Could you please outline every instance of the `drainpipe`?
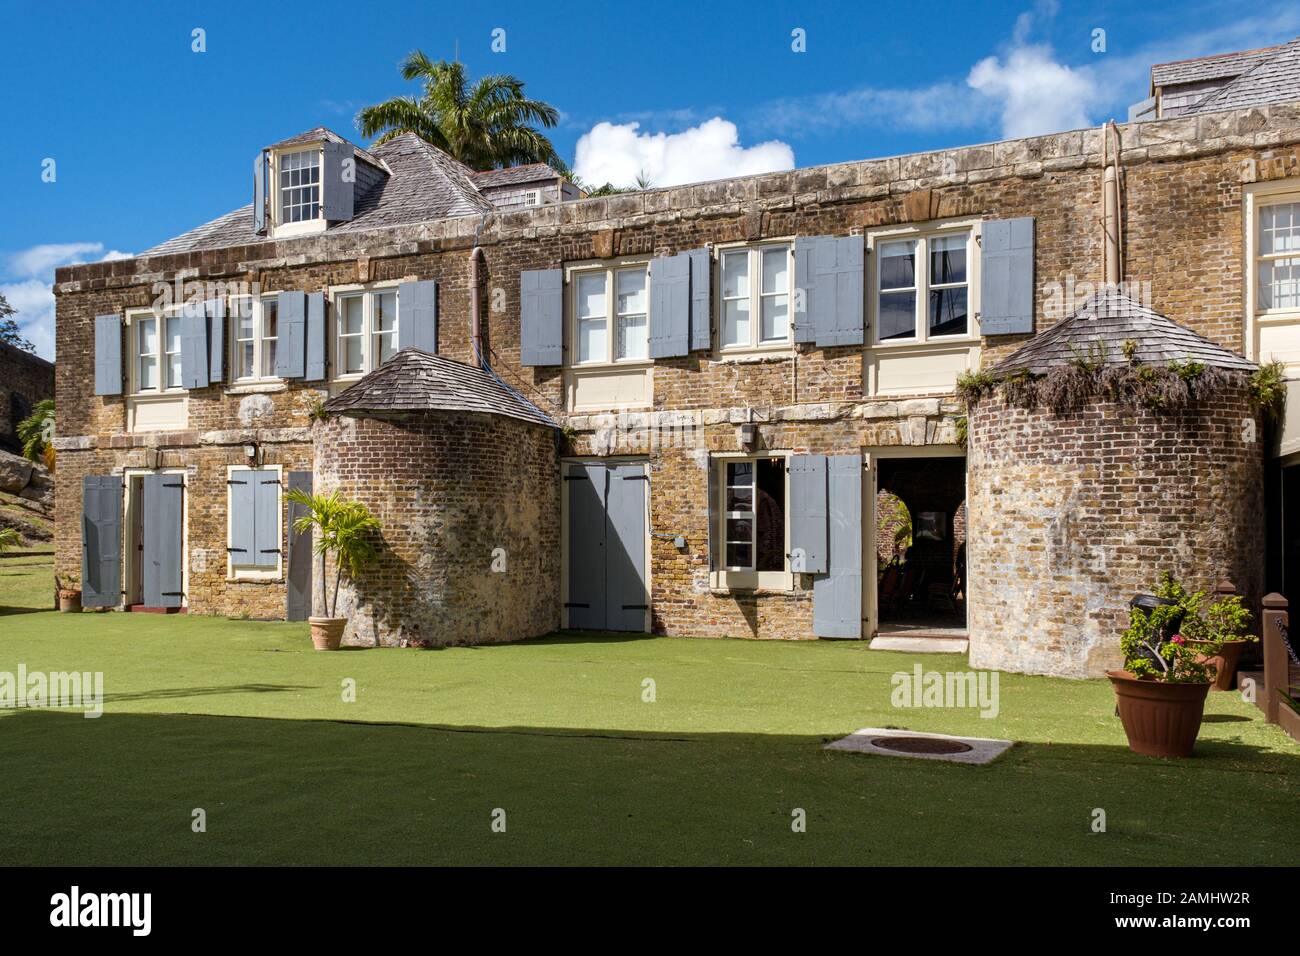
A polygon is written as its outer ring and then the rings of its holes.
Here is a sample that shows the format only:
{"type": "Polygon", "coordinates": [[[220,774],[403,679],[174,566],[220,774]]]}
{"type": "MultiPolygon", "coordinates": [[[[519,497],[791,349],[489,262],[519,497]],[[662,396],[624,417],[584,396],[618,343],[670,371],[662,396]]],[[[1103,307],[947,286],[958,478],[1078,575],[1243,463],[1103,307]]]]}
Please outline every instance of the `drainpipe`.
{"type": "Polygon", "coordinates": [[[488,363],[484,354],[481,321],[481,296],[479,276],[479,264],[484,261],[484,254],[480,246],[476,244],[470,254],[469,273],[470,295],[470,332],[472,352],[475,360],[480,367],[486,367],[488,363]]]}
{"type": "Polygon", "coordinates": [[[1106,285],[1117,286],[1122,280],[1122,225],[1120,211],[1119,132],[1113,120],[1103,127],[1103,160],[1104,164],[1103,187],[1104,273],[1106,285]],[[1110,137],[1113,131],[1115,139],[1115,150],[1113,159],[1110,154],[1110,137]]]}

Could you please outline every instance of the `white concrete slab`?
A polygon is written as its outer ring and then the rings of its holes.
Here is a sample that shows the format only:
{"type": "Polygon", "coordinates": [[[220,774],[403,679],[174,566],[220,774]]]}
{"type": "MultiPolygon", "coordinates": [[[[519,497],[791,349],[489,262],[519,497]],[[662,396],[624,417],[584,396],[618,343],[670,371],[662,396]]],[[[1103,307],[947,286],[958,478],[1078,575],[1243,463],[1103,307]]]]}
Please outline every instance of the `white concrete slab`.
{"type": "Polygon", "coordinates": [[[970,764],[988,764],[1011,747],[1015,742],[1008,740],[966,737],[884,728],[864,728],[848,736],[825,745],[824,749],[970,764]],[[967,751],[949,754],[913,753],[883,748],[873,743],[877,738],[912,737],[951,741],[964,744],[972,748],[967,751]]]}
{"type": "Polygon", "coordinates": [[[870,649],[900,651],[919,653],[967,653],[969,642],[964,638],[922,637],[908,637],[887,635],[874,637],[868,645],[870,649]]]}

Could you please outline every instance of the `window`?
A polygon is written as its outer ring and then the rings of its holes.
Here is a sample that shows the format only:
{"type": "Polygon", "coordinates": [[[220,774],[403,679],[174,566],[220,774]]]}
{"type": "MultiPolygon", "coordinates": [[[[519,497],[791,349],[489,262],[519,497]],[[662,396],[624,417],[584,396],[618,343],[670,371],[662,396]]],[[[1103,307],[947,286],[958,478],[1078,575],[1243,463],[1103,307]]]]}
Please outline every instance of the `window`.
{"type": "Polygon", "coordinates": [[[398,295],[395,289],[384,289],[342,293],[336,297],[334,311],[336,328],[335,367],[341,376],[362,375],[382,365],[394,356],[398,349],[398,295]]]}
{"type": "Polygon", "coordinates": [[[280,154],[278,162],[279,178],[279,224],[286,224],[317,220],[320,212],[320,176],[321,154],[317,148],[280,154]]]}
{"type": "Polygon", "coordinates": [[[232,367],[235,381],[253,381],[276,378],[276,347],[278,331],[278,297],[271,295],[255,298],[246,296],[233,299],[233,349],[232,367]]]}
{"type": "Polygon", "coordinates": [[[725,459],[717,462],[722,471],[720,484],[724,498],[722,514],[722,566],[726,571],[781,572],[786,570],[786,461],[782,456],[751,459],[725,459]]]}
{"type": "Polygon", "coordinates": [[[1261,206],[1258,219],[1257,274],[1257,312],[1300,309],[1300,202],[1283,202],[1261,206]]]}
{"type": "Polygon", "coordinates": [[[962,231],[883,240],[876,243],[876,320],[874,324],[876,341],[922,341],[971,335],[968,268],[971,232],[962,231]]]}
{"type": "Polygon", "coordinates": [[[541,190],[528,190],[521,195],[521,205],[525,207],[536,207],[541,205],[541,190]]]}
{"type": "Polygon", "coordinates": [[[721,255],[721,324],[719,345],[723,349],[744,349],[788,344],[790,340],[789,297],[791,274],[789,245],[767,245],[756,247],[722,250],[721,255]]]}
{"type": "Polygon", "coordinates": [[[175,311],[160,313],[141,313],[132,317],[132,331],[131,338],[134,372],[134,389],[137,393],[158,392],[182,388],[181,350],[181,316],[175,311]]]}
{"type": "Polygon", "coordinates": [[[573,285],[575,351],[577,364],[609,364],[628,361],[643,361],[648,359],[648,310],[649,280],[646,263],[599,270],[588,270],[577,273],[573,285]]]}

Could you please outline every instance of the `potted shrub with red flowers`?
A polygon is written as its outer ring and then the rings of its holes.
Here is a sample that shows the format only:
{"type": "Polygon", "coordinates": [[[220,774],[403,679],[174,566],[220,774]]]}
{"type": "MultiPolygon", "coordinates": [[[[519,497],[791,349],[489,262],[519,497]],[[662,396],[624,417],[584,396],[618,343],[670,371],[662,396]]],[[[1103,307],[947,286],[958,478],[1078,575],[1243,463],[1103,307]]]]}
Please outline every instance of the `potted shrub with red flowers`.
{"type": "Polygon", "coordinates": [[[1162,573],[1157,593],[1161,598],[1174,601],[1186,611],[1185,620],[1179,630],[1198,656],[1198,662],[1210,666],[1214,671],[1212,689],[1222,691],[1231,690],[1239,659],[1244,649],[1259,638],[1246,632],[1252,615],[1244,606],[1240,595],[1228,594],[1207,605],[1205,591],[1189,592],[1166,571],[1162,573]]]}
{"type": "Polygon", "coordinates": [[[1126,670],[1106,672],[1116,692],[1119,714],[1132,751],[1140,754],[1165,757],[1190,757],[1202,720],[1204,704],[1213,676],[1212,668],[1198,660],[1198,653],[1181,633],[1168,634],[1170,623],[1185,617],[1185,609],[1176,602],[1148,608],[1136,606],[1130,608],[1130,625],[1120,638],[1126,670]]]}

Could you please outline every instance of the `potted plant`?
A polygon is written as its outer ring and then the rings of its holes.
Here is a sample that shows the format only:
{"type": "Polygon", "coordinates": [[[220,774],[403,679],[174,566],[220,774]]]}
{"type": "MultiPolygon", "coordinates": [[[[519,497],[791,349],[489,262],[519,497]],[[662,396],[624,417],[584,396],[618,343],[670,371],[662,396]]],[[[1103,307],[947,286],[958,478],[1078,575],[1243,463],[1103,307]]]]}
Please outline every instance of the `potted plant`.
{"type": "Polygon", "coordinates": [[[1212,689],[1226,691],[1231,689],[1241,652],[1259,638],[1246,632],[1252,615],[1243,605],[1241,597],[1230,593],[1207,605],[1207,595],[1204,591],[1190,592],[1167,571],[1162,573],[1157,592],[1161,598],[1171,600],[1184,609],[1185,619],[1180,629],[1188,644],[1197,652],[1198,662],[1212,667],[1215,673],[1212,689]]]}
{"type": "Polygon", "coordinates": [[[313,494],[300,489],[293,489],[287,495],[287,499],[303,506],[307,511],[294,522],[294,529],[299,533],[314,532],[313,549],[319,558],[320,606],[322,613],[328,609],[328,616],[313,616],[309,618],[313,644],[317,650],[338,650],[347,620],[336,616],[339,587],[344,573],[353,581],[374,557],[375,550],[371,535],[379,529],[379,523],[362,503],[342,501],[337,492],[326,495],[313,494]],[[333,596],[326,599],[326,556],[333,556],[335,567],[333,596]]]}
{"type": "Polygon", "coordinates": [[[56,575],[56,586],[58,601],[58,609],[62,612],[78,612],[82,611],[81,594],[78,577],[74,575],[66,575],[61,577],[56,575]]]}
{"type": "Polygon", "coordinates": [[[1119,714],[1132,751],[1149,756],[1190,757],[1202,720],[1204,704],[1213,675],[1209,666],[1198,660],[1199,654],[1181,633],[1168,634],[1168,625],[1186,612],[1180,604],[1161,604],[1150,609],[1136,606],[1130,608],[1130,625],[1120,638],[1126,669],[1106,672],[1116,692],[1119,714]]]}

